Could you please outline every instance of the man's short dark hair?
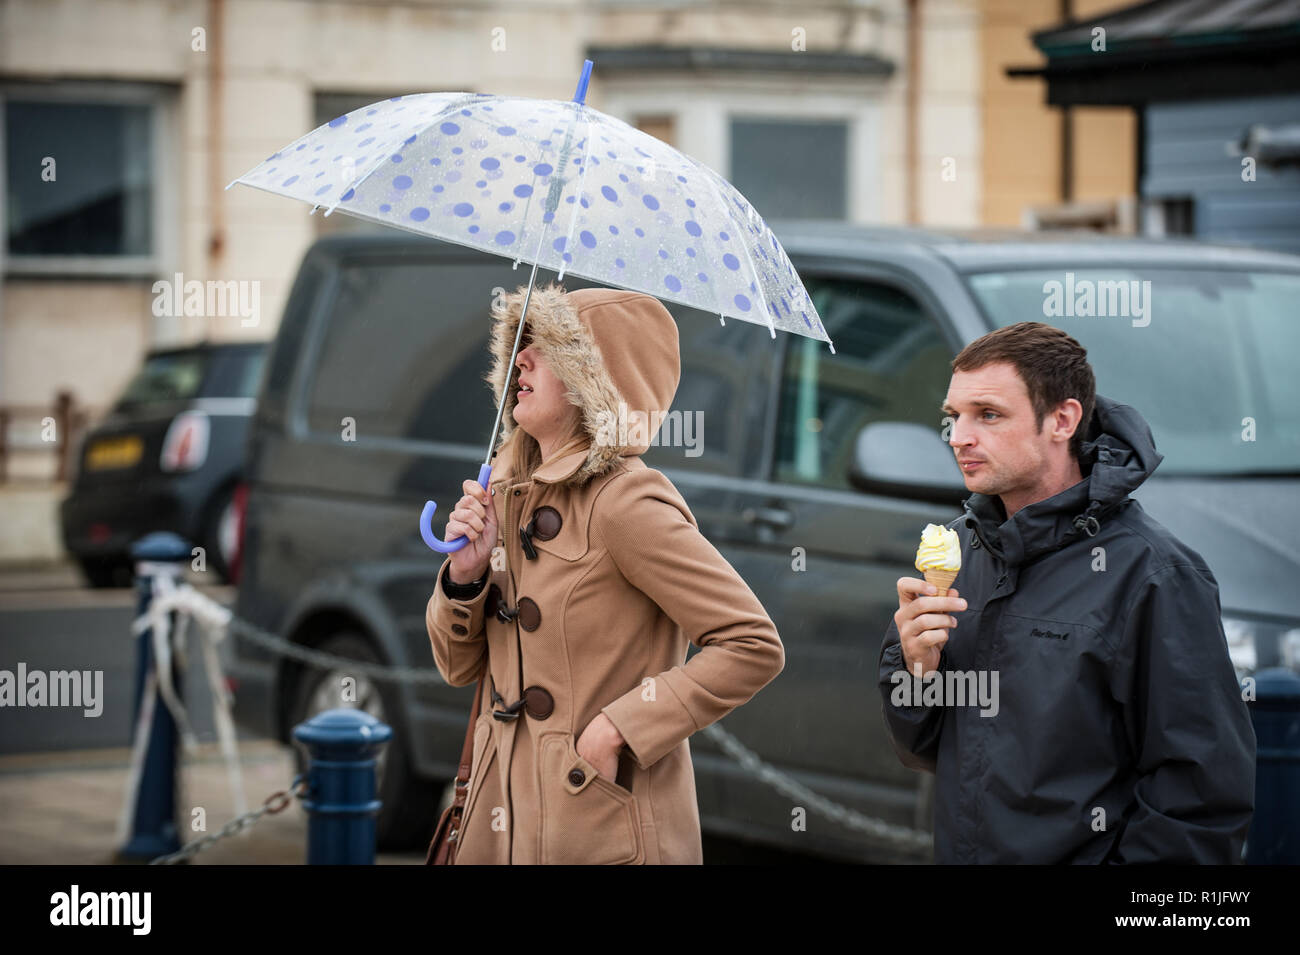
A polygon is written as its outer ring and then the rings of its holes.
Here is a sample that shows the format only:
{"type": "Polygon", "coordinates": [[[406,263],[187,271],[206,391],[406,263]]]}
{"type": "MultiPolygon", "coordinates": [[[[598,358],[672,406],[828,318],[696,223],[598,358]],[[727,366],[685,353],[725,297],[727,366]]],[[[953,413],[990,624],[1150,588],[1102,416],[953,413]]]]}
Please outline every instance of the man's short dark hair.
{"type": "Polygon", "coordinates": [[[973,371],[995,363],[1004,362],[1013,365],[1024,382],[1041,430],[1045,417],[1062,402],[1070,398],[1078,400],[1082,407],[1082,418],[1070,442],[1069,451],[1076,459],[1080,458],[1082,444],[1087,434],[1095,403],[1095,378],[1085,350],[1078,341],[1059,328],[1041,322],[1022,322],[998,329],[972,342],[961,351],[952,362],[953,371],[973,371]]]}

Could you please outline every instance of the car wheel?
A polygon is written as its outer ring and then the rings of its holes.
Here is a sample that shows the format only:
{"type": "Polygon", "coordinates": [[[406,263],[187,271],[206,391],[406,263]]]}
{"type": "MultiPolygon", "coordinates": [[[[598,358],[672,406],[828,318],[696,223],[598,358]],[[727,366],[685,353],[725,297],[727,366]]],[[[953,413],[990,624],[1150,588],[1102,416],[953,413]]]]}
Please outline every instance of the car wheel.
{"type": "Polygon", "coordinates": [[[133,584],[133,576],[131,562],[124,558],[101,558],[79,558],[78,563],[83,576],[91,588],[129,587],[133,584]]]}
{"type": "MultiPolygon", "coordinates": [[[[376,760],[376,790],[382,805],[376,823],[378,849],[382,850],[423,848],[431,836],[438,793],[435,785],[412,775],[406,742],[405,721],[400,711],[394,685],[377,681],[339,666],[331,669],[307,668],[297,682],[289,724],[291,728],[321,712],[334,708],[359,708],[392,727],[393,735],[376,760]],[[344,677],[355,679],[355,699],[344,700],[342,690],[344,677]]],[[[370,663],[382,663],[369,640],[356,632],[342,632],[330,636],[316,647],[322,652],[370,663]]],[[[294,744],[297,772],[306,772],[306,752],[300,745],[294,744]]]]}

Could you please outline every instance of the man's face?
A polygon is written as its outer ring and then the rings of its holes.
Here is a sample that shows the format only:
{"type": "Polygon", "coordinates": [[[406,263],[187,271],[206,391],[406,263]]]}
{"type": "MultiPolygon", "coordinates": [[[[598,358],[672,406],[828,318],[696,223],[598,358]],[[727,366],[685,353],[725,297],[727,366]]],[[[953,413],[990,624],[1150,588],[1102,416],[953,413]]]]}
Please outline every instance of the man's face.
{"type": "Polygon", "coordinates": [[[955,371],[952,376],[943,410],[954,419],[949,443],[954,451],[968,490],[989,496],[1020,497],[1033,492],[1045,478],[1047,458],[1053,446],[1047,425],[1053,420],[1050,415],[1045,418],[1041,429],[1032,407],[1027,388],[1013,365],[1001,361],[972,371],[955,371]]]}

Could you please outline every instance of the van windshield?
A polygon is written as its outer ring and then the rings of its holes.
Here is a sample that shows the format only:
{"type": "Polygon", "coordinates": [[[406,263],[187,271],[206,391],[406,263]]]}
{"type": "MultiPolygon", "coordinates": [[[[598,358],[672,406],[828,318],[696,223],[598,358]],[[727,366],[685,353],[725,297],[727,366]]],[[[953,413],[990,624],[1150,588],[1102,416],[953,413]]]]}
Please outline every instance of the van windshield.
{"type": "Polygon", "coordinates": [[[1300,273],[1142,267],[1000,271],[969,275],[966,279],[986,317],[997,327],[1024,321],[1046,322],[1067,331],[1086,348],[1097,379],[1097,392],[1137,408],[1150,424],[1158,451],[1164,455],[1159,476],[1300,473],[1300,378],[1294,365],[1300,350],[1300,273]]]}

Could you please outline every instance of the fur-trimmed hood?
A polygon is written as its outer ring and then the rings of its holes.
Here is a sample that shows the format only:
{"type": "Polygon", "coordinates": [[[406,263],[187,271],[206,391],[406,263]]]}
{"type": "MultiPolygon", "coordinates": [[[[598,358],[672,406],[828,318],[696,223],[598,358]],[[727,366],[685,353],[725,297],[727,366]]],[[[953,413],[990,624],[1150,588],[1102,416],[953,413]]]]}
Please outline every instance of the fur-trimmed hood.
{"type": "MultiPolygon", "coordinates": [[[[551,285],[534,288],[528,303],[526,335],[551,370],[567,387],[569,400],[577,406],[589,447],[580,465],[555,483],[580,484],[611,469],[620,457],[644,454],[672,405],[681,375],[677,323],[661,302],[648,294],[607,288],[582,289],[570,293],[551,285]]],[[[526,290],[522,287],[513,294],[498,297],[492,306],[492,367],[486,379],[498,397],[511,371],[509,362],[526,290]]],[[[503,443],[518,426],[512,414],[516,403],[517,376],[512,376],[509,392],[505,395],[500,439],[503,443]]]]}

